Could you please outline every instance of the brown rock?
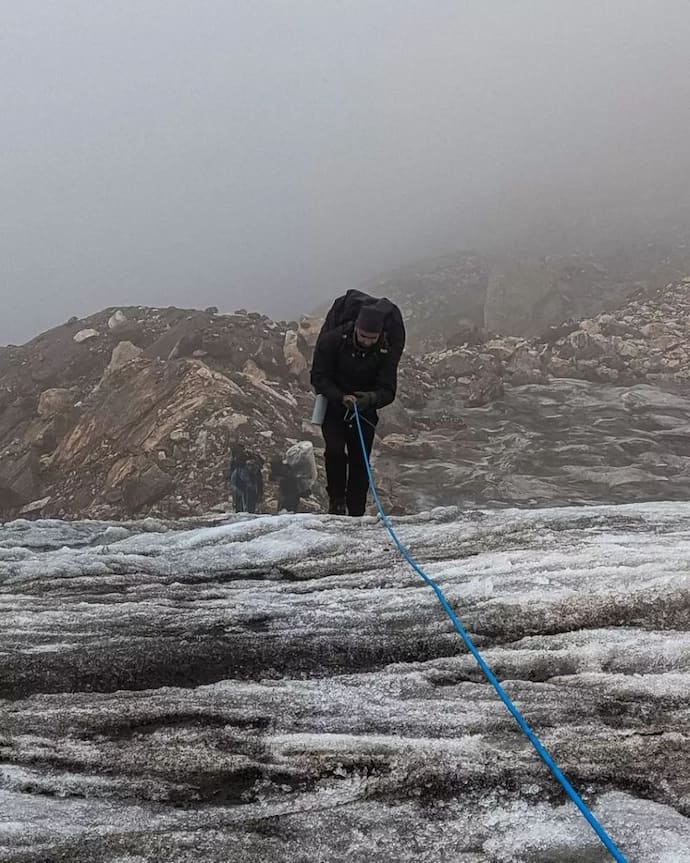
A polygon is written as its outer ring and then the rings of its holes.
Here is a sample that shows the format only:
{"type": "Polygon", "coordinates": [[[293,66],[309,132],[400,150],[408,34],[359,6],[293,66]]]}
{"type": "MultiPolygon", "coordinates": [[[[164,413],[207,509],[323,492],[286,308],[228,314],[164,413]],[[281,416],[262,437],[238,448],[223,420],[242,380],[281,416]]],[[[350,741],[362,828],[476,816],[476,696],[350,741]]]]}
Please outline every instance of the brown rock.
{"type": "Polygon", "coordinates": [[[51,388],[42,392],[39,398],[37,409],[38,415],[43,418],[48,418],[67,411],[74,405],[74,395],[70,390],[63,388],[51,388]]]}
{"type": "Polygon", "coordinates": [[[194,350],[201,349],[203,341],[202,330],[205,320],[201,313],[197,313],[188,317],[165,332],[144,350],[144,354],[147,358],[169,360],[191,356],[194,350]]]}
{"type": "Polygon", "coordinates": [[[446,348],[451,349],[465,345],[477,345],[487,340],[488,334],[486,330],[481,328],[471,321],[460,321],[458,327],[446,340],[446,348]]]}
{"type": "Polygon", "coordinates": [[[506,365],[506,371],[510,378],[511,385],[519,385],[542,381],[545,377],[545,371],[541,359],[535,350],[525,345],[518,348],[510,358],[506,365]]]}
{"type": "Polygon", "coordinates": [[[121,341],[113,350],[110,362],[104,372],[104,376],[110,375],[130,362],[138,358],[142,353],[142,349],[129,341],[121,341]]]}
{"type": "Polygon", "coordinates": [[[123,490],[123,498],[127,506],[136,511],[146,505],[152,504],[158,501],[171,490],[173,483],[171,476],[160,468],[155,463],[151,462],[142,471],[129,479],[125,484],[123,490]]]}
{"type": "Polygon", "coordinates": [[[251,379],[254,383],[263,383],[267,378],[267,374],[263,369],[259,368],[253,359],[249,359],[243,364],[242,373],[251,379]]]}
{"type": "Polygon", "coordinates": [[[579,329],[569,335],[560,343],[555,347],[561,356],[567,358],[573,357],[577,360],[585,360],[595,358],[601,356],[603,352],[601,344],[585,331],[579,329]]]}
{"type": "Polygon", "coordinates": [[[665,324],[661,322],[650,322],[652,323],[645,324],[640,327],[640,331],[643,336],[648,339],[656,339],[667,334],[667,328],[665,324]]]}
{"type": "Polygon", "coordinates": [[[502,338],[495,338],[488,341],[483,345],[483,351],[488,353],[500,361],[504,362],[510,359],[518,348],[524,345],[524,341],[513,337],[504,337],[502,338]]]}
{"type": "Polygon", "coordinates": [[[33,515],[39,513],[44,510],[51,500],[50,495],[27,504],[20,509],[18,514],[21,516],[26,515],[33,515]]]}
{"type": "Polygon", "coordinates": [[[300,350],[298,344],[298,332],[291,330],[287,330],[285,336],[283,351],[288,371],[292,376],[299,378],[308,368],[307,360],[300,350]]]}
{"type": "Polygon", "coordinates": [[[381,445],[386,449],[391,449],[407,458],[422,459],[432,457],[434,453],[433,445],[427,441],[420,441],[418,435],[414,435],[397,433],[393,433],[385,436],[381,441],[381,445]]]}
{"type": "Polygon", "coordinates": [[[502,378],[494,374],[489,373],[485,373],[473,381],[466,400],[467,407],[477,407],[485,405],[503,396],[504,392],[504,386],[502,378]]]}
{"type": "Polygon", "coordinates": [[[457,378],[474,374],[479,367],[480,361],[477,352],[462,348],[457,348],[430,355],[428,358],[430,369],[435,378],[453,376],[457,378]]]}
{"type": "Polygon", "coordinates": [[[39,466],[37,454],[33,450],[25,453],[15,460],[6,458],[0,460],[0,511],[7,511],[27,504],[41,496],[41,484],[39,478],[39,466]]]}

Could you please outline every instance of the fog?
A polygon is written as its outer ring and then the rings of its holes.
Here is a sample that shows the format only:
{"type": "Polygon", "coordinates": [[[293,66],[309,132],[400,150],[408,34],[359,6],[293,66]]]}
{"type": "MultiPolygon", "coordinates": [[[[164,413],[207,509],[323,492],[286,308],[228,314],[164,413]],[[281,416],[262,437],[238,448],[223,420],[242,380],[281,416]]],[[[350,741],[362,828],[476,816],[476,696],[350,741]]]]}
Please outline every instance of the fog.
{"type": "Polygon", "coordinates": [[[690,7],[686,0],[491,0],[389,0],[126,0],[0,0],[0,292],[0,343],[19,342],[70,317],[121,304],[259,309],[275,317],[290,316],[378,273],[420,258],[470,247],[486,250],[508,245],[541,248],[622,242],[690,223],[690,7]]]}

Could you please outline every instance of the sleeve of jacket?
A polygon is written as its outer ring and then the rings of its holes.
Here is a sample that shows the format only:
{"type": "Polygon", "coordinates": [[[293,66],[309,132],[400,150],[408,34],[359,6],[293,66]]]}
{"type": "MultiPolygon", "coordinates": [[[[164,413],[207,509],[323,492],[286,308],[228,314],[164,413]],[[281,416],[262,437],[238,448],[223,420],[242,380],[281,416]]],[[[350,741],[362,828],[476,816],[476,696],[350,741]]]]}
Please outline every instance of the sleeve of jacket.
{"type": "Polygon", "coordinates": [[[314,352],[311,371],[311,382],[316,393],[323,395],[331,402],[341,402],[344,393],[338,386],[335,380],[336,362],[341,340],[341,334],[337,330],[319,337],[314,352]]]}
{"type": "Polygon", "coordinates": [[[397,387],[397,372],[399,360],[395,353],[389,352],[385,356],[378,375],[375,389],[376,395],[376,402],[374,407],[378,409],[386,406],[392,403],[396,397],[397,387]]]}

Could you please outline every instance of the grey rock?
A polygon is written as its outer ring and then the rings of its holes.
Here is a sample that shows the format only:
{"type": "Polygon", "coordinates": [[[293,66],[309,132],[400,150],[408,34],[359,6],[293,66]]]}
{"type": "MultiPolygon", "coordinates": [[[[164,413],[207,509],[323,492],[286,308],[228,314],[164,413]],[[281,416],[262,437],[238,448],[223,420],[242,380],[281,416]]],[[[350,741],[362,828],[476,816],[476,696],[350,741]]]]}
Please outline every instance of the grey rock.
{"type": "Polygon", "coordinates": [[[104,372],[104,376],[107,376],[122,368],[128,363],[138,359],[142,353],[142,349],[129,341],[120,341],[113,350],[110,361],[104,372]]]}
{"type": "Polygon", "coordinates": [[[99,334],[97,330],[91,328],[87,328],[79,331],[73,336],[73,340],[78,343],[82,343],[89,340],[96,338],[99,334]]]}
{"type": "Polygon", "coordinates": [[[107,325],[110,330],[116,333],[127,327],[129,323],[128,318],[122,310],[118,309],[108,320],[107,325]]]}

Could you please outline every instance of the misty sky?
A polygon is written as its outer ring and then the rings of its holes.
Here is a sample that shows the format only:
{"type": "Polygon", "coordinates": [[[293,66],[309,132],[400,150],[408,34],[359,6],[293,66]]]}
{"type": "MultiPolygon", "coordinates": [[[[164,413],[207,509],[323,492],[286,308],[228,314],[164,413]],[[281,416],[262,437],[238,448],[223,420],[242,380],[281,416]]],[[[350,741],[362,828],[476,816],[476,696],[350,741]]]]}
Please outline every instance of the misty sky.
{"type": "Polygon", "coordinates": [[[0,343],[24,341],[49,326],[117,304],[248,307],[282,318],[415,258],[512,242],[586,241],[601,235],[626,236],[675,218],[687,219],[690,199],[690,2],[684,0],[217,0],[0,0],[0,343]]]}

